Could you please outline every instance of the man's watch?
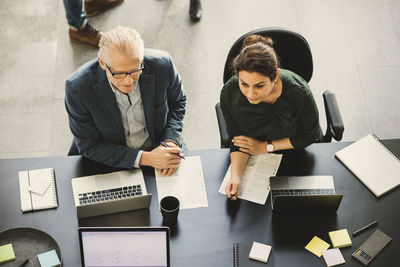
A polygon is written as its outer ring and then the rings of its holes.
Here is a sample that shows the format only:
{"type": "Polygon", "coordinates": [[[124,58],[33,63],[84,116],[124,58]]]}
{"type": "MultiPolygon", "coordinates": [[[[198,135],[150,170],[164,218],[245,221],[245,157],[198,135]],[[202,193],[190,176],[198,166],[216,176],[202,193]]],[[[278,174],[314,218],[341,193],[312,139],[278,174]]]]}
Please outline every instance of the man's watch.
{"type": "Polygon", "coordinates": [[[267,140],[266,150],[269,152],[273,152],[275,148],[274,145],[273,145],[271,140],[267,140]]]}

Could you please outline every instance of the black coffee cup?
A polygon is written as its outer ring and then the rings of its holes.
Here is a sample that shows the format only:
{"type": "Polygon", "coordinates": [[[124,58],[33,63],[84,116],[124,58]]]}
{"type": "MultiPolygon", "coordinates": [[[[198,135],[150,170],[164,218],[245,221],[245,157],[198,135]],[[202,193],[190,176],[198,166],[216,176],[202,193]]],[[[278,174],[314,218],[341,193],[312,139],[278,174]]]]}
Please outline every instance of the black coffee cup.
{"type": "Polygon", "coordinates": [[[180,202],[179,201],[176,197],[172,196],[165,196],[160,202],[160,208],[163,219],[163,222],[167,225],[172,225],[176,224],[180,206],[180,202]]]}

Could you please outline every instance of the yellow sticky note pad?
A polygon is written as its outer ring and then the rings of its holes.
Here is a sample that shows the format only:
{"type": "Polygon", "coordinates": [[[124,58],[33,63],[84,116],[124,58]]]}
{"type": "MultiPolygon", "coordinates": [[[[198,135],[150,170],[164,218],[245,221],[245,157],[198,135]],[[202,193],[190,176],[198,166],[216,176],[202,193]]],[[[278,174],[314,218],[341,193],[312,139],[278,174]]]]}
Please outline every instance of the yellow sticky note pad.
{"type": "Polygon", "coordinates": [[[320,257],[322,256],[322,251],[323,251],[327,250],[330,246],[330,244],[324,241],[318,237],[316,236],[314,236],[312,240],[306,245],[305,249],[306,249],[317,256],[320,257]]]}
{"type": "Polygon", "coordinates": [[[333,231],[329,232],[329,236],[331,241],[334,248],[341,248],[345,247],[352,246],[352,242],[348,233],[347,229],[343,229],[341,230],[333,231]]]}
{"type": "Polygon", "coordinates": [[[11,243],[9,244],[8,244],[0,246],[0,264],[3,263],[8,262],[14,260],[15,260],[15,256],[13,248],[11,243]]]}

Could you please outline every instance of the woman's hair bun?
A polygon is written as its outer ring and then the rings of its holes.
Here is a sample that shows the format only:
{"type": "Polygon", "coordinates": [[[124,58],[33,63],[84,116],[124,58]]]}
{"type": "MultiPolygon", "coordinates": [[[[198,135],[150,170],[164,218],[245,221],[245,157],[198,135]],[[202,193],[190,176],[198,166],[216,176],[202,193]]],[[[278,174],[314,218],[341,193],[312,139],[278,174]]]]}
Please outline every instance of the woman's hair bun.
{"type": "Polygon", "coordinates": [[[260,43],[273,47],[274,42],[273,41],[270,37],[266,36],[258,35],[251,35],[247,37],[246,37],[243,42],[242,49],[247,46],[258,43],[260,43]]]}

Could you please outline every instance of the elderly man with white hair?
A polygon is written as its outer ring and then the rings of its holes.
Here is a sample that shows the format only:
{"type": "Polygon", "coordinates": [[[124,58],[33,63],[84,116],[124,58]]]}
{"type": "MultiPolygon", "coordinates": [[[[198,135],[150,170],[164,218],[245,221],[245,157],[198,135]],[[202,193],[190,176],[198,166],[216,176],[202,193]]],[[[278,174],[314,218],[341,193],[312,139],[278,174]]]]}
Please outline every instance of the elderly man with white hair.
{"type": "Polygon", "coordinates": [[[90,159],[113,167],[130,169],[142,166],[151,166],[164,175],[171,175],[178,168],[183,155],[181,149],[183,142],[181,135],[186,104],[186,96],[182,88],[181,79],[168,53],[163,51],[151,49],[144,49],[143,41],[138,32],[130,28],[118,26],[102,35],[99,45],[98,58],[91,61],[80,67],[66,82],[65,106],[69,117],[69,125],[74,137],[69,155],[80,154],[90,159]]]}

